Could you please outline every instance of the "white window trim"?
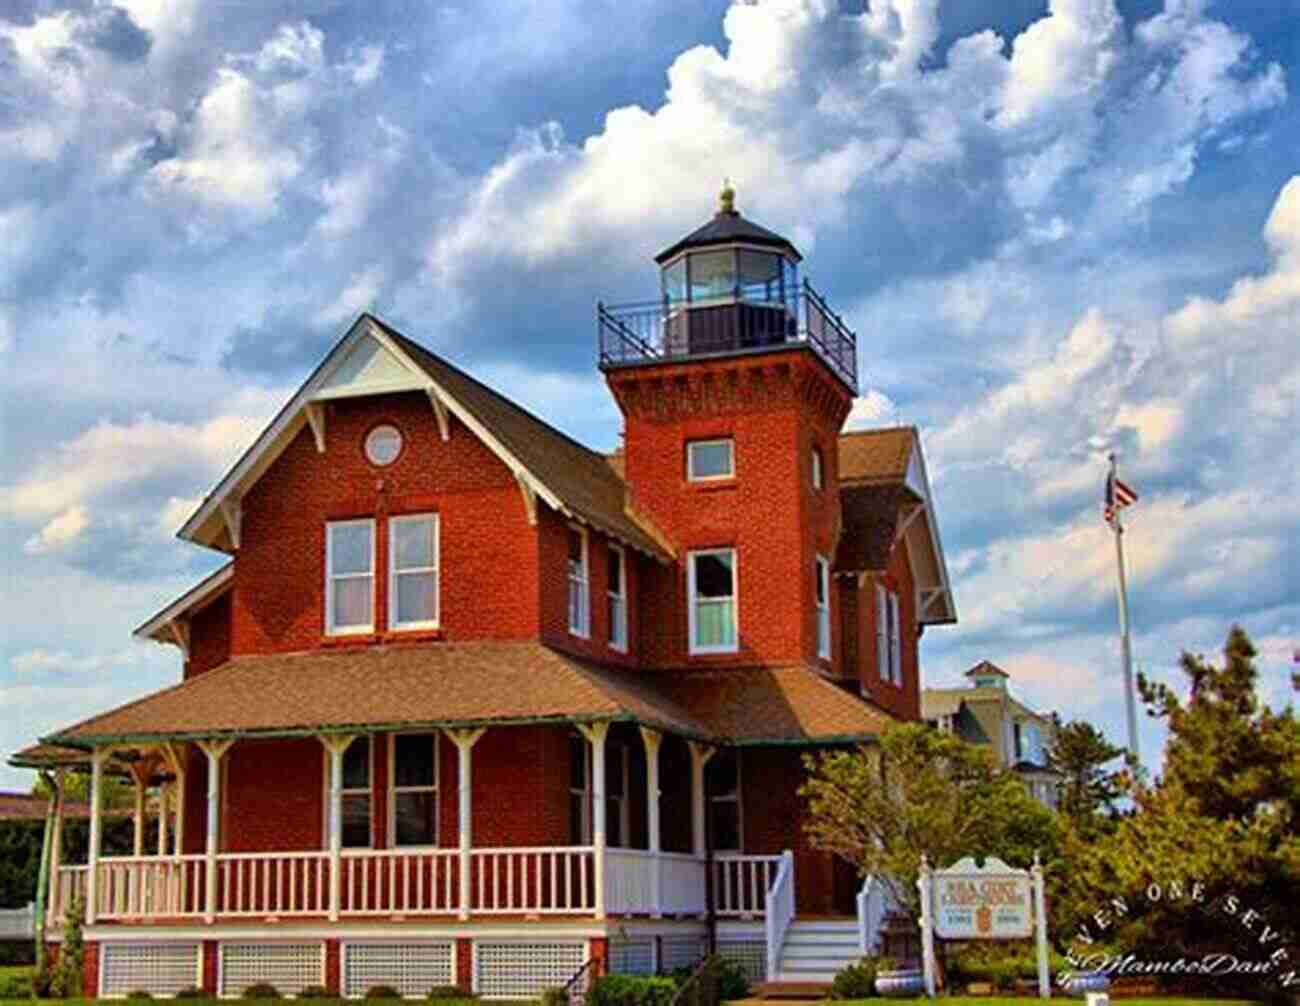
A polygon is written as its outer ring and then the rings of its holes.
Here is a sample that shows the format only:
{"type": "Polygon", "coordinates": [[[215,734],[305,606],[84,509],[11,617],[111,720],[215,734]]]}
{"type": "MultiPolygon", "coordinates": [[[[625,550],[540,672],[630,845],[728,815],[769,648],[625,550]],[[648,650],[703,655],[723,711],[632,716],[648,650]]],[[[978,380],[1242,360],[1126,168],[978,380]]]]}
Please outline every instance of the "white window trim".
{"type": "Polygon", "coordinates": [[[738,652],[740,636],[739,617],[739,576],[737,550],[733,547],[689,551],[687,555],[688,601],[688,652],[693,655],[699,654],[730,653],[738,652]],[[733,584],[732,605],[734,643],[729,645],[697,645],[696,640],[697,604],[695,559],[710,555],[730,555],[733,584]]]}
{"type": "Polygon", "coordinates": [[[901,637],[900,614],[898,594],[880,583],[876,583],[876,627],[878,672],[880,680],[902,687],[903,677],[901,662],[901,637]]]}
{"type": "Polygon", "coordinates": [[[440,627],[441,602],[440,597],[441,586],[440,567],[441,554],[440,537],[440,518],[437,513],[402,514],[388,519],[388,626],[390,630],[399,631],[436,629],[440,627]],[[432,573],[434,582],[434,619],[398,622],[398,574],[432,573]],[[396,534],[398,525],[415,523],[432,520],[433,531],[434,565],[398,570],[397,561],[396,534]]]}
{"type": "Polygon", "coordinates": [[[736,786],[734,794],[715,796],[708,796],[707,801],[710,806],[714,803],[727,803],[732,802],[736,803],[738,849],[720,849],[715,847],[712,851],[726,853],[742,853],[745,848],[744,835],[744,820],[742,795],[743,785],[742,748],[735,748],[736,780],[736,786]]]}
{"type": "Polygon", "coordinates": [[[589,639],[591,622],[590,571],[590,543],[587,529],[577,524],[570,524],[569,529],[579,534],[581,541],[581,575],[575,577],[567,552],[567,537],[565,558],[566,568],[566,581],[568,585],[568,612],[567,616],[569,633],[579,638],[589,639]],[[575,625],[573,616],[574,612],[571,595],[575,586],[579,588],[581,603],[579,624],[575,625]]]}
{"type": "Polygon", "coordinates": [[[375,607],[376,523],[374,517],[326,522],[325,603],[325,629],[327,635],[343,635],[373,633],[375,626],[375,607]],[[333,528],[363,525],[369,528],[371,542],[369,573],[354,573],[335,575],[333,571],[333,528]],[[334,625],[334,599],[333,584],[336,579],[360,579],[364,577],[371,580],[370,621],[364,624],[338,626],[334,625]]]}
{"type": "MultiPolygon", "coordinates": [[[[369,832],[369,840],[367,846],[347,847],[343,848],[375,848],[374,807],[375,753],[375,735],[358,735],[354,742],[368,739],[369,771],[369,787],[364,791],[369,797],[371,802],[368,828],[369,832]]],[[[331,760],[328,751],[322,750],[323,766],[323,790],[322,849],[328,850],[330,846],[330,816],[331,760]]],[[[360,789],[343,789],[340,796],[359,795],[364,792],[360,789]]]]}
{"type": "Polygon", "coordinates": [[[887,591],[890,640],[890,657],[892,681],[898,687],[903,687],[903,675],[901,663],[901,628],[899,598],[897,593],[893,591],[887,591]]]}
{"type": "Polygon", "coordinates": [[[824,483],[823,458],[820,448],[814,445],[811,452],[812,458],[812,483],[814,490],[822,490],[824,483]]]}
{"type": "Polygon", "coordinates": [[[608,599],[621,601],[618,607],[619,616],[617,627],[611,619],[609,629],[609,648],[617,652],[628,653],[628,629],[627,576],[627,557],[625,549],[617,545],[609,544],[608,551],[619,554],[619,582],[615,591],[614,585],[607,585],[608,599]]]}
{"type": "Polygon", "coordinates": [[[439,847],[441,823],[440,763],[441,751],[441,734],[435,731],[403,731],[388,735],[387,750],[388,760],[387,791],[387,846],[394,849],[434,849],[439,847]],[[417,845],[398,845],[396,833],[396,798],[399,793],[415,793],[432,792],[434,796],[434,833],[432,843],[417,845]],[[433,782],[431,786],[397,786],[396,781],[396,738],[403,735],[428,737],[433,745],[433,782]]]}
{"type": "Polygon", "coordinates": [[[687,461],[687,475],[688,481],[695,482],[721,481],[735,478],[735,449],[734,438],[728,437],[703,440],[696,440],[688,441],[686,445],[687,461]],[[715,475],[697,475],[694,471],[694,457],[693,448],[721,444],[727,445],[730,464],[729,469],[726,473],[715,475]]]}
{"type": "Polygon", "coordinates": [[[816,574],[819,582],[815,585],[815,606],[817,622],[817,656],[824,660],[830,660],[832,651],[830,607],[830,569],[828,560],[819,554],[815,559],[816,574]],[[818,591],[821,595],[821,600],[817,600],[818,591]]]}

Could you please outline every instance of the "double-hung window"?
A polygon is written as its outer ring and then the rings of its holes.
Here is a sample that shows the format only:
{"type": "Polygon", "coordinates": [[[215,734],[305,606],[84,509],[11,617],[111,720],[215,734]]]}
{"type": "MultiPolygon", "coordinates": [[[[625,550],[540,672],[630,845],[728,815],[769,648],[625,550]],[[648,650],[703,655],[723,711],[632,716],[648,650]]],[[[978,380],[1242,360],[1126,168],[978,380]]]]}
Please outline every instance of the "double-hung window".
{"type": "Polygon", "coordinates": [[[734,443],[730,438],[710,440],[692,441],[687,444],[687,475],[689,481],[704,481],[734,478],[734,443]]]}
{"type": "Polygon", "coordinates": [[[329,634],[363,633],[373,631],[375,525],[373,519],[363,519],[327,523],[326,560],[326,627],[329,634]]]}
{"type": "Polygon", "coordinates": [[[568,626],[570,633],[586,639],[590,633],[590,612],[588,546],[588,535],[584,528],[569,526],[568,532],[568,626]]]}
{"type": "Polygon", "coordinates": [[[736,652],[738,645],[736,550],[727,548],[693,552],[688,554],[688,611],[690,652],[698,654],[736,652]]]}
{"type": "Polygon", "coordinates": [[[590,749],[585,738],[575,732],[569,739],[570,795],[570,833],[572,844],[587,845],[592,842],[592,797],[590,749]]]}
{"type": "Polygon", "coordinates": [[[817,654],[819,658],[829,660],[831,656],[831,644],[829,562],[824,558],[818,555],[815,560],[817,641],[817,654]]]}
{"type": "Polygon", "coordinates": [[[627,630],[626,563],[625,552],[621,547],[610,545],[608,551],[607,599],[608,603],[609,645],[612,649],[625,653],[628,645],[627,630]]]}
{"type": "Polygon", "coordinates": [[[390,749],[390,832],[393,846],[433,846],[438,840],[438,735],[434,733],[403,733],[393,735],[390,749]]]}
{"type": "MultiPolygon", "coordinates": [[[[342,817],[341,842],[343,848],[368,848],[372,847],[371,782],[371,741],[369,735],[355,739],[344,752],[342,762],[341,817],[342,817]]],[[[331,822],[329,794],[332,787],[331,765],[333,759],[325,755],[325,786],[326,792],[324,829],[325,847],[330,845],[331,822]]]]}
{"type": "Polygon", "coordinates": [[[706,767],[706,789],[708,793],[710,838],[711,846],[715,852],[728,852],[739,853],[742,849],[742,822],[740,792],[740,763],[738,750],[733,748],[721,748],[709,761],[706,767]]]}
{"type": "Polygon", "coordinates": [[[876,588],[876,618],[878,657],[878,666],[881,679],[902,686],[901,643],[898,597],[895,592],[877,583],[876,588]]]}
{"type": "Polygon", "coordinates": [[[439,585],[439,522],[435,514],[392,517],[389,522],[389,627],[394,629],[435,628],[439,625],[438,589],[439,585]]]}

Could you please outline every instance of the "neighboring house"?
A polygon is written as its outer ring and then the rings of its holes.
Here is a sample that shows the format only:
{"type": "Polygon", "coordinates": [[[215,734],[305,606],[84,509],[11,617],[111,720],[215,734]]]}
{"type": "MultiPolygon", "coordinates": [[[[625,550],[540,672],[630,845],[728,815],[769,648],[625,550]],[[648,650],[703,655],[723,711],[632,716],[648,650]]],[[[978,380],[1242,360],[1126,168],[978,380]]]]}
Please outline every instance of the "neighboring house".
{"type": "Polygon", "coordinates": [[[1048,767],[1047,752],[1055,734],[1056,715],[1036,712],[1013,697],[1008,689],[1009,673],[989,662],[984,661],[965,672],[970,687],[951,689],[924,689],[921,700],[922,716],[928,723],[972,743],[989,745],[1000,763],[1020,773],[1033,795],[1044,805],[1055,808],[1059,775],[1048,767]]]}
{"type": "Polygon", "coordinates": [[[599,364],[624,419],[623,450],[610,457],[588,449],[371,315],[362,315],[178,533],[230,561],[141,625],[136,635],[177,646],[184,661],[179,684],[56,732],[11,760],[33,768],[80,750],[94,772],[131,770],[140,789],[163,789],[174,812],[154,854],[59,867],[54,899],[85,892],[88,988],[106,994],[195,984],[233,995],[263,979],[287,992],[318,983],[352,996],[381,981],[420,996],[435,984],[458,984],[488,997],[518,998],[566,981],[589,959],[596,969],[667,969],[698,960],[713,914],[719,946],[760,976],[822,978],[858,953],[855,871],[807,845],[798,793],[808,751],[874,739],[890,720],[920,718],[916,644],[924,627],[956,621],[920,441],[914,428],[841,434],[856,391],[856,340],[798,273],[800,255],[788,241],[746,220],[726,202],[713,220],[660,255],[661,291],[650,305],[598,308],[599,364]],[[835,939],[802,931],[794,916],[821,916],[835,939]],[[822,949],[803,959],[789,948],[803,937],[822,949]]]}
{"type": "MultiPolygon", "coordinates": [[[[49,803],[48,798],[27,793],[0,791],[0,821],[13,820],[44,820],[48,811],[49,803]]],[[[69,801],[63,804],[63,813],[65,817],[86,818],[89,813],[89,805],[81,802],[69,801]]]]}

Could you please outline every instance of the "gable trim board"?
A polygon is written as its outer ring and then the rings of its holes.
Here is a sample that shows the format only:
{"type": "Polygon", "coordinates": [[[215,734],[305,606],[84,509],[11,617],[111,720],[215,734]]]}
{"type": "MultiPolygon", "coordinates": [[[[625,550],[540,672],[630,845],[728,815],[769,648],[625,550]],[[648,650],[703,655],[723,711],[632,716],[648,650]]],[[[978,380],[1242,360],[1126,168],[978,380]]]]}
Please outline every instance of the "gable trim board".
{"type": "Polygon", "coordinates": [[[174,628],[226,592],[232,584],[234,562],[230,561],[192,587],[138,627],[132,633],[133,637],[140,639],[150,639],[163,643],[178,643],[174,628]]]}
{"type": "MultiPolygon", "coordinates": [[[[445,440],[449,433],[447,417],[452,414],[500,459],[520,483],[526,506],[532,497],[540,498],[558,513],[591,526],[662,563],[670,558],[658,541],[628,533],[568,502],[512,452],[495,432],[413,358],[400,335],[365,313],[353,325],[180,529],[178,537],[228,553],[238,548],[237,517],[232,524],[232,504],[258,480],[307,423],[311,425],[318,451],[323,447],[328,435],[320,405],[326,401],[415,390],[427,394],[445,440]]],[[[563,435],[547,427],[556,437],[563,435]]]]}

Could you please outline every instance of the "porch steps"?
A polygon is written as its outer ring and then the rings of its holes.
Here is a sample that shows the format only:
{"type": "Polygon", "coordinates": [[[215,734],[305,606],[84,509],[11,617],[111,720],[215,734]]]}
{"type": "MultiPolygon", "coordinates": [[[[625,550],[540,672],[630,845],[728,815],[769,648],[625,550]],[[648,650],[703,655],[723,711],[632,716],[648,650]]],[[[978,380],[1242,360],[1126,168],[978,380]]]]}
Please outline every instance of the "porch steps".
{"type": "Polygon", "coordinates": [[[841,920],[833,919],[795,920],[788,929],[779,959],[777,975],[763,986],[762,993],[767,997],[799,997],[811,992],[815,995],[823,995],[839,970],[860,959],[858,922],[853,918],[841,920]]]}

